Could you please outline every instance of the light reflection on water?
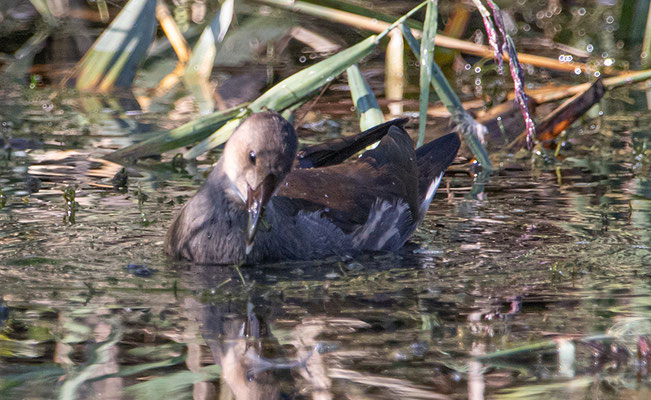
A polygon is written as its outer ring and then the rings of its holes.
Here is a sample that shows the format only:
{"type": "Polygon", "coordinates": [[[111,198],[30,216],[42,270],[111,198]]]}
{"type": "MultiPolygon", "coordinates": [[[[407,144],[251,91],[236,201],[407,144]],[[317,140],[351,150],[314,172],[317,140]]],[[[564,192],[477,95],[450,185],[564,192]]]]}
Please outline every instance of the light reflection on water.
{"type": "MultiPolygon", "coordinates": [[[[486,184],[482,200],[465,199],[473,181],[458,167],[447,175],[422,227],[402,253],[366,255],[360,258],[242,268],[246,287],[231,267],[205,267],[172,262],[161,253],[162,238],[174,212],[196,190],[208,165],[204,163],[179,173],[154,161],[130,169],[129,191],[122,193],[113,190],[111,179],[120,167],[100,159],[110,145],[123,145],[126,138],[95,132],[80,136],[76,143],[58,143],[53,133],[31,138],[40,145],[14,152],[11,159],[1,158],[0,186],[8,202],[0,212],[0,275],[2,279],[0,313],[0,394],[44,399],[73,391],[82,398],[109,397],[207,398],[230,389],[237,398],[430,398],[498,396],[587,396],[598,391],[603,398],[642,396],[649,391],[647,370],[634,360],[638,338],[649,334],[651,300],[648,179],[630,164],[629,150],[611,150],[612,134],[621,135],[625,144],[636,139],[628,126],[604,118],[600,131],[576,129],[572,148],[558,165],[530,171],[528,160],[514,160],[486,184]],[[567,338],[556,346],[497,359],[479,360],[472,357],[559,337],[567,338]],[[76,187],[75,224],[63,220],[67,210],[62,194],[65,187],[76,187]],[[621,334],[615,343],[580,339],[613,332],[621,334]],[[40,179],[40,191],[30,194],[30,177],[40,179]]],[[[41,120],[30,125],[44,131],[41,120]]]]}

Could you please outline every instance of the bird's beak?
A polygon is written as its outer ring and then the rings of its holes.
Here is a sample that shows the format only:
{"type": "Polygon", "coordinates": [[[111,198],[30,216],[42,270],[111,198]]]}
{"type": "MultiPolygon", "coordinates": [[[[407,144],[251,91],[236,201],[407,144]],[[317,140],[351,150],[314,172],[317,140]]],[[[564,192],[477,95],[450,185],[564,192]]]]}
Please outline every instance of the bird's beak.
{"type": "Polygon", "coordinates": [[[257,228],[259,220],[263,211],[263,208],[269,200],[276,187],[276,178],[273,174],[269,174],[260,185],[255,188],[248,187],[246,203],[248,213],[247,236],[246,254],[249,254],[253,245],[253,241],[257,228]]]}

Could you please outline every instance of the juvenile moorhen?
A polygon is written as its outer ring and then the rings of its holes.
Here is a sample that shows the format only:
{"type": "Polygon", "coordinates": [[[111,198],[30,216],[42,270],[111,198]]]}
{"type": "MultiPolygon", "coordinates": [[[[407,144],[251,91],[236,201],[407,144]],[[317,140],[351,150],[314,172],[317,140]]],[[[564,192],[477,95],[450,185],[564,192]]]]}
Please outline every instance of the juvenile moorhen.
{"type": "Polygon", "coordinates": [[[445,171],[456,155],[460,142],[456,133],[448,134],[415,150],[412,140],[402,127],[406,119],[393,120],[356,135],[305,149],[297,154],[297,137],[292,125],[275,112],[260,112],[246,119],[236,130],[225,146],[222,156],[200,189],[184,206],[176,217],[165,238],[165,251],[171,256],[203,264],[232,264],[314,259],[335,255],[350,255],[373,250],[396,251],[402,246],[422,221],[445,171]],[[357,159],[343,162],[355,153],[379,139],[377,148],[365,152],[357,159]]]}

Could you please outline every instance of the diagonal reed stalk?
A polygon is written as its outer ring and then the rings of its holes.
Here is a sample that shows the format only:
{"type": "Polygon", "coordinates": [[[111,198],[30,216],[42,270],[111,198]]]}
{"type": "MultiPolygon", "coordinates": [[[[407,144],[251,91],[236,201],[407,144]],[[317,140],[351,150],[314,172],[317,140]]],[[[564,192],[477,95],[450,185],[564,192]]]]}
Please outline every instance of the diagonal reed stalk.
{"type": "Polygon", "coordinates": [[[215,112],[198,118],[172,130],[163,132],[153,137],[138,143],[126,147],[112,153],[104,158],[116,162],[122,161],[131,162],[141,158],[159,154],[185,146],[189,145],[203,139],[223,126],[231,119],[240,117],[246,115],[247,111],[244,104],[227,110],[215,112]]]}
{"type": "MultiPolygon", "coordinates": [[[[256,0],[257,2],[284,9],[344,24],[372,32],[380,33],[391,24],[380,20],[298,0],[256,0]]],[[[488,46],[481,45],[443,35],[438,33],[435,38],[436,46],[457,50],[464,53],[485,57],[494,57],[494,50],[488,46]]],[[[540,67],[561,71],[574,72],[577,67],[584,72],[589,71],[590,67],[583,63],[576,62],[562,63],[559,60],[525,53],[518,53],[520,62],[540,67]]],[[[602,70],[604,74],[616,75],[622,73],[613,68],[607,67],[602,70]]],[[[412,29],[414,37],[421,37],[421,32],[416,29],[412,29]]],[[[508,60],[508,55],[503,56],[508,60]]]]}
{"type": "MultiPolygon", "coordinates": [[[[259,97],[248,106],[249,112],[257,112],[267,109],[281,111],[303,101],[344,71],[370,54],[377,46],[382,38],[388,34],[391,30],[400,25],[414,13],[426,5],[425,1],[411,10],[388,27],[378,35],[373,35],[354,45],[332,56],[294,74],[280,82],[259,97]]],[[[184,158],[190,159],[225,142],[237,124],[233,123],[207,137],[194,147],[184,154],[184,158]]]]}
{"type": "MultiPolygon", "coordinates": [[[[525,122],[527,134],[527,145],[530,150],[533,146],[533,142],[536,136],[535,124],[530,114],[528,97],[524,90],[524,75],[518,59],[518,55],[511,37],[506,32],[500,8],[491,0],[487,0],[489,5],[493,11],[493,17],[497,25],[503,40],[502,51],[509,55],[509,63],[511,75],[513,80],[516,99],[520,107],[523,118],[525,122]]],[[[483,19],[490,19],[490,15],[483,19]]],[[[479,3],[480,0],[473,0],[479,3]]]]}
{"type": "MultiPolygon", "coordinates": [[[[414,37],[411,30],[403,25],[413,13],[425,6],[428,2],[423,2],[392,24],[381,23],[384,28],[379,35],[373,35],[353,46],[289,77],[270,89],[249,105],[243,104],[228,110],[213,113],[199,118],[173,130],[164,132],[156,136],[108,155],[107,159],[118,161],[123,160],[132,161],[138,158],[161,153],[194,143],[198,141],[204,140],[184,155],[187,158],[192,158],[224,142],[238,123],[249,113],[269,109],[284,111],[294,109],[344,71],[368,55],[377,47],[379,40],[388,34],[395,26],[400,26],[402,32],[413,51],[418,57],[420,53],[420,44],[414,37]],[[234,123],[226,124],[234,119],[234,123]]],[[[476,122],[463,108],[461,102],[443,75],[437,64],[433,62],[431,66],[431,83],[458,126],[467,143],[479,161],[487,170],[492,169],[488,156],[480,141],[484,127],[476,122]]],[[[637,81],[649,79],[650,71],[642,72],[619,77],[608,78],[603,83],[608,87],[619,86],[637,81]]],[[[147,0],[130,0],[141,3],[147,0]]],[[[273,2],[276,0],[260,0],[264,2],[273,2]]]]}
{"type": "Polygon", "coordinates": [[[201,113],[206,114],[214,111],[215,107],[213,99],[213,89],[210,84],[209,80],[213,67],[218,48],[227,32],[231,24],[234,10],[234,0],[225,0],[216,15],[210,24],[205,28],[196,44],[193,48],[192,53],[184,72],[183,79],[186,86],[193,95],[201,113]]]}
{"type": "Polygon", "coordinates": [[[167,6],[163,0],[158,0],[156,7],[156,17],[164,33],[178,58],[177,64],[174,70],[163,78],[158,84],[155,92],[155,96],[159,97],[163,95],[178,83],[185,70],[186,65],[190,58],[191,52],[186,41],[167,6]]]}
{"type": "Polygon", "coordinates": [[[53,13],[47,0],[29,0],[32,5],[41,16],[43,20],[48,26],[52,27],[56,27],[58,24],[57,16],[53,13]]]}
{"type": "Polygon", "coordinates": [[[156,6],[156,16],[163,31],[175,52],[180,63],[186,64],[190,58],[191,52],[185,39],[174,19],[168,7],[163,0],[158,0],[156,6]]]}
{"type": "MultiPolygon", "coordinates": [[[[184,154],[184,158],[191,159],[225,142],[236,127],[250,113],[269,109],[280,111],[296,106],[331,81],[337,76],[370,54],[377,46],[380,40],[396,27],[400,26],[407,41],[418,58],[420,54],[420,44],[403,24],[410,16],[429,3],[425,1],[397,20],[378,35],[373,35],[351,47],[296,73],[277,84],[259,97],[249,105],[207,115],[173,130],[120,150],[106,157],[112,160],[124,159],[129,160],[170,150],[201,140],[198,144],[184,154]]],[[[488,170],[493,169],[488,156],[480,141],[484,127],[476,122],[463,108],[459,99],[443,75],[437,64],[432,61],[430,82],[450,112],[469,146],[481,164],[488,170]]],[[[380,121],[379,113],[372,120],[380,121]]],[[[355,90],[363,88],[358,85],[355,90]]]]}
{"type": "MultiPolygon", "coordinates": [[[[487,170],[492,170],[493,166],[482,143],[486,128],[475,120],[464,108],[459,98],[446,79],[437,63],[433,61],[431,64],[431,79],[430,83],[449,112],[453,121],[455,122],[466,143],[480,164],[487,170]]],[[[411,30],[401,25],[402,32],[414,55],[418,58],[419,54],[420,45],[417,39],[412,35],[411,30]]]]}

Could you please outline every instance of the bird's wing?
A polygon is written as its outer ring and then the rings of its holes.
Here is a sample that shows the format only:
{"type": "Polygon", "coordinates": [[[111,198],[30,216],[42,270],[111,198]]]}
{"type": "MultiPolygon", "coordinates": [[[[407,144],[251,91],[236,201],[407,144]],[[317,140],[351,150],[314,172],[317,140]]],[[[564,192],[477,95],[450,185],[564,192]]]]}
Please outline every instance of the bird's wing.
{"type": "Polygon", "coordinates": [[[387,211],[386,207],[379,207],[378,204],[388,203],[410,214],[408,218],[401,217],[399,221],[414,221],[418,218],[414,213],[418,211],[417,194],[417,175],[416,158],[411,139],[403,129],[394,125],[389,125],[379,145],[374,149],[366,152],[359,158],[353,161],[319,168],[298,168],[291,172],[272,200],[275,208],[285,213],[296,215],[300,212],[319,212],[346,233],[353,232],[374,218],[382,219],[382,215],[370,214],[387,211]]]}
{"type": "Polygon", "coordinates": [[[398,118],[376,126],[358,134],[335,139],[324,143],[308,147],[300,151],[297,156],[296,168],[313,168],[330,166],[342,163],[343,161],[372,144],[382,139],[389,131],[392,126],[402,127],[408,120],[408,118],[398,118]]]}

